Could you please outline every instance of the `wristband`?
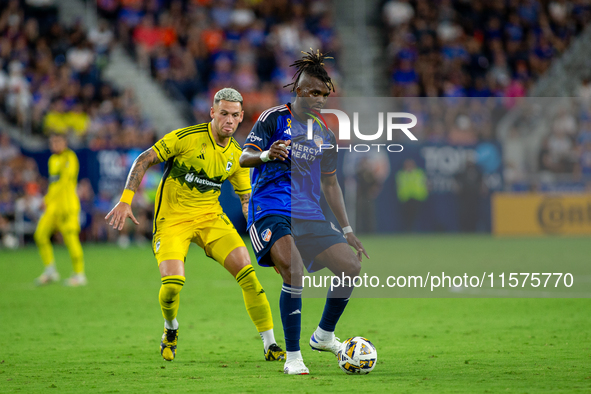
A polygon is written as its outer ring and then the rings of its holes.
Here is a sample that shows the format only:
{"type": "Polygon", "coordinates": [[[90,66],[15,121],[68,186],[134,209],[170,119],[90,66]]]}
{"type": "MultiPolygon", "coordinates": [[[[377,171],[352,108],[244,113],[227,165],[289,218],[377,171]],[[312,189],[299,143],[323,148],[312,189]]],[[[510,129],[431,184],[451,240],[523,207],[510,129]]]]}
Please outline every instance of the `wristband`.
{"type": "Polygon", "coordinates": [[[129,204],[127,205],[131,205],[132,201],[133,198],[135,193],[132,190],[126,189],[125,188],[120,199],[120,202],[123,202],[129,204]]]}
{"type": "Polygon", "coordinates": [[[345,226],[347,227],[343,227],[342,230],[345,235],[349,233],[352,233],[353,231],[351,226],[345,226]]]}
{"type": "Polygon", "coordinates": [[[267,151],[262,152],[260,156],[260,158],[263,162],[267,162],[272,160],[273,159],[269,158],[269,150],[265,150],[267,151]]]}

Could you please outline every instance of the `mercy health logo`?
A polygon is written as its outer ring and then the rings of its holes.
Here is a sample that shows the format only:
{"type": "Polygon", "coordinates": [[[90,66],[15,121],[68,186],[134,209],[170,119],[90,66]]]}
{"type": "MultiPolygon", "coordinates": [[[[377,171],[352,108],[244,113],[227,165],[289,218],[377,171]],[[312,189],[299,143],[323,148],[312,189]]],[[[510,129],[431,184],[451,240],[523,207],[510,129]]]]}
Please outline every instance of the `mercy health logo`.
{"type": "MultiPolygon", "coordinates": [[[[367,141],[376,141],[381,139],[385,129],[387,141],[391,141],[395,131],[401,131],[412,141],[417,141],[417,137],[409,130],[417,124],[417,117],[411,113],[401,112],[378,112],[378,130],[368,135],[366,130],[361,131],[359,125],[359,112],[353,112],[353,132],[355,137],[360,140],[367,141]],[[402,119],[407,119],[411,122],[402,123],[394,122],[402,119]]],[[[344,111],[333,109],[321,109],[313,114],[307,113],[310,117],[307,122],[307,139],[311,140],[315,139],[313,128],[315,123],[321,128],[323,127],[328,128],[322,114],[332,114],[336,116],[339,124],[337,137],[341,141],[351,140],[351,122],[349,117],[344,111]]],[[[355,144],[347,146],[335,146],[323,143],[319,145],[320,151],[330,149],[343,150],[359,152],[367,152],[374,147],[379,151],[380,147],[384,147],[390,152],[402,152],[403,146],[399,144],[355,144]]]]}

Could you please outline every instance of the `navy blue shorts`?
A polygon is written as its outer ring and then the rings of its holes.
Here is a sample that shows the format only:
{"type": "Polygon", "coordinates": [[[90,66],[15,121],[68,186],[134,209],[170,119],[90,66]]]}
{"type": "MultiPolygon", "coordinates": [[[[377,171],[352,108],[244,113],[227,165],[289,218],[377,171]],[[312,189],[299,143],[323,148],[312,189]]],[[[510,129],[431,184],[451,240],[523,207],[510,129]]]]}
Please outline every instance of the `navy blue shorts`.
{"type": "Polygon", "coordinates": [[[270,215],[257,220],[249,229],[250,238],[259,265],[269,267],[274,265],[270,257],[270,251],[273,244],[285,235],[292,235],[308,272],[314,272],[325,267],[314,261],[318,255],[335,244],[342,243],[347,244],[346,238],[338,227],[328,220],[314,220],[296,219],[281,215],[270,215]]]}

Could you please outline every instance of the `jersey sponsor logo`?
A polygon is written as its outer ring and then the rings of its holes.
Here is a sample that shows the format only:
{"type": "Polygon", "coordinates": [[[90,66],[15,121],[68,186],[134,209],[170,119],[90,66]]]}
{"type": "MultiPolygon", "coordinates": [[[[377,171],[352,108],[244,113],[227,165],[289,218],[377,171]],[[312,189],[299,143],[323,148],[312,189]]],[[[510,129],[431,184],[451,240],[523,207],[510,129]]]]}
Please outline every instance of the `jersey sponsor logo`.
{"type": "Polygon", "coordinates": [[[314,161],[321,152],[321,150],[298,143],[294,143],[292,140],[291,149],[291,155],[296,158],[305,160],[314,161]]]}
{"type": "Polygon", "coordinates": [[[248,140],[252,142],[258,142],[262,141],[262,138],[258,136],[255,135],[254,132],[252,132],[248,135],[247,140],[248,140]]]}
{"type": "Polygon", "coordinates": [[[207,179],[201,178],[199,173],[187,173],[184,178],[187,183],[191,183],[208,186],[215,187],[221,187],[221,183],[213,182],[207,179]]]}
{"type": "Polygon", "coordinates": [[[268,242],[271,240],[272,234],[271,230],[270,229],[266,229],[261,233],[261,237],[263,241],[268,242]]]}
{"type": "Polygon", "coordinates": [[[193,166],[189,167],[175,160],[170,175],[171,178],[188,187],[192,190],[196,188],[199,192],[204,193],[211,190],[220,192],[222,184],[225,179],[223,176],[213,177],[209,177],[202,168],[196,170],[193,166]]]}
{"type": "Polygon", "coordinates": [[[167,147],[166,143],[162,140],[160,140],[160,144],[163,149],[164,149],[167,154],[171,154],[171,152],[169,148],[167,147]]]}
{"type": "Polygon", "coordinates": [[[155,247],[156,252],[158,252],[160,247],[160,240],[159,238],[156,242],[155,247]]]}

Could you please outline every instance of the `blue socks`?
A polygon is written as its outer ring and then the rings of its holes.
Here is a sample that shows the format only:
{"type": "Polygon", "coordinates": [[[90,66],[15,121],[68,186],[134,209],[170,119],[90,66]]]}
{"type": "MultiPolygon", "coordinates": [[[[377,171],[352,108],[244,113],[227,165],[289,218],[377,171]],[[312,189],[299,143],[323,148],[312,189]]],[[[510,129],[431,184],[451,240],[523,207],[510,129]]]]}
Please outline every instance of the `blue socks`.
{"type": "Polygon", "coordinates": [[[328,291],[326,303],[319,326],[322,330],[334,332],[339,319],[348,303],[348,302],[353,290],[353,286],[340,286],[328,291]]]}
{"type": "MultiPolygon", "coordinates": [[[[301,330],[301,319],[302,301],[301,297],[302,291],[302,287],[296,287],[284,283],[282,289],[280,297],[280,309],[286,345],[286,351],[291,352],[299,351],[300,347],[299,343],[301,330]]],[[[334,332],[339,319],[347,305],[353,290],[354,286],[343,286],[328,291],[326,303],[319,326],[323,330],[330,332],[334,332]]]]}
{"type": "Polygon", "coordinates": [[[301,346],[299,344],[301,328],[301,317],[302,301],[301,296],[303,288],[289,285],[283,282],[283,285],[280,297],[280,308],[281,318],[283,326],[286,345],[286,351],[290,352],[299,351],[301,346]]]}

